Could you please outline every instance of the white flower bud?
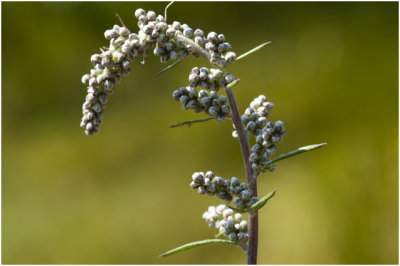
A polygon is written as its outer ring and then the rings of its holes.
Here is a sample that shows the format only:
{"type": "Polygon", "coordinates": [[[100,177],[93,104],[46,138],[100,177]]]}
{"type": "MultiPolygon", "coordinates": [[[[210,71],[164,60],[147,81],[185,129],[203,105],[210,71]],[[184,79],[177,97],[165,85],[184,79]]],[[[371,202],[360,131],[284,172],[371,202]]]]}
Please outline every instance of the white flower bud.
{"type": "Polygon", "coordinates": [[[84,74],[86,75],[83,75],[81,80],[83,84],[88,85],[89,85],[90,75],[88,74],[84,74]]]}
{"type": "Polygon", "coordinates": [[[127,38],[128,37],[130,33],[129,29],[128,29],[125,27],[120,27],[119,32],[120,36],[127,38]]]}
{"type": "Polygon", "coordinates": [[[242,221],[243,217],[243,215],[239,213],[235,213],[234,216],[234,220],[238,222],[242,221]]]}
{"type": "Polygon", "coordinates": [[[194,189],[198,188],[198,187],[201,185],[193,181],[190,183],[190,187],[194,189]]]}
{"type": "Polygon", "coordinates": [[[247,232],[248,228],[247,227],[247,221],[243,220],[242,220],[239,225],[239,230],[242,232],[247,232]]]}
{"type": "Polygon", "coordinates": [[[210,179],[206,177],[205,179],[204,177],[204,185],[208,187],[209,186],[211,185],[211,180],[210,179]]]}
{"type": "Polygon", "coordinates": [[[174,28],[176,30],[181,30],[182,28],[181,23],[177,21],[174,21],[172,24],[172,28],[174,28]]]}
{"type": "Polygon", "coordinates": [[[223,212],[223,217],[226,218],[229,216],[231,216],[233,214],[233,210],[228,208],[226,208],[223,212]]]}
{"type": "Polygon", "coordinates": [[[216,212],[221,215],[222,215],[223,210],[225,209],[225,205],[223,204],[221,204],[216,207],[216,212]]]}
{"type": "Polygon", "coordinates": [[[154,21],[156,18],[156,14],[155,12],[150,10],[150,11],[147,12],[147,16],[146,16],[149,21],[154,21]]]}
{"type": "MultiPolygon", "coordinates": [[[[206,43],[205,47],[208,51],[213,52],[217,50],[217,46],[214,44],[210,42],[209,42],[207,43],[206,43]]],[[[215,59],[215,56],[211,56],[214,57],[215,59]]]]}
{"type": "Polygon", "coordinates": [[[202,46],[204,45],[204,41],[202,37],[196,37],[195,36],[194,41],[197,45],[202,46]]]}
{"type": "Polygon", "coordinates": [[[195,172],[192,176],[192,180],[197,183],[202,184],[203,182],[204,175],[200,172],[195,172]]]}
{"type": "Polygon", "coordinates": [[[136,10],[135,13],[135,17],[138,18],[142,15],[146,15],[146,13],[144,9],[140,8],[136,10]]]}

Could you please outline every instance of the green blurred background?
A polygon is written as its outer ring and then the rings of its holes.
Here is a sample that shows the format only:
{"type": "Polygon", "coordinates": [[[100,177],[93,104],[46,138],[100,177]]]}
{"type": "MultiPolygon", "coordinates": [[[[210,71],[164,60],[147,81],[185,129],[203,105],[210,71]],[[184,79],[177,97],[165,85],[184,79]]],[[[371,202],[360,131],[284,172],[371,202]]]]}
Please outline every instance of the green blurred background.
{"type": "MultiPolygon", "coordinates": [[[[220,124],[213,122],[172,129],[166,126],[184,120],[205,117],[190,111],[183,111],[171,96],[173,90],[186,85],[188,73],[193,66],[207,66],[203,59],[189,58],[170,71],[158,76],[154,74],[164,67],[157,57],[149,56],[144,67],[134,64],[131,75],[124,77],[109,101],[99,133],[88,138],[79,126],[85,89],[80,80],[91,69],[90,56],[107,43],[103,36],[105,30],[119,23],[114,13],[118,12],[130,29],[137,31],[134,11],[140,7],[162,13],[167,2],[149,3],[132,2],[70,3],[36,2],[30,3],[2,2],[2,264],[232,264],[245,263],[245,255],[239,248],[227,246],[202,247],[166,258],[157,258],[160,253],[187,242],[213,237],[217,230],[208,228],[201,216],[208,206],[221,203],[216,198],[198,195],[188,186],[193,171],[211,170],[226,178],[237,176],[244,182],[244,173],[238,142],[231,137],[232,124],[227,120],[220,124]]],[[[259,193],[261,197],[276,187],[278,193],[260,213],[259,264],[398,264],[398,6],[396,2],[370,3],[311,3],[177,2],[169,9],[168,18],[210,31],[223,32],[238,55],[269,39],[273,43],[257,53],[231,65],[229,71],[242,80],[234,89],[241,112],[260,93],[276,104],[270,120],[283,120],[288,133],[278,148],[277,155],[308,144],[328,142],[324,148],[277,163],[277,171],[259,176],[259,193]]]]}

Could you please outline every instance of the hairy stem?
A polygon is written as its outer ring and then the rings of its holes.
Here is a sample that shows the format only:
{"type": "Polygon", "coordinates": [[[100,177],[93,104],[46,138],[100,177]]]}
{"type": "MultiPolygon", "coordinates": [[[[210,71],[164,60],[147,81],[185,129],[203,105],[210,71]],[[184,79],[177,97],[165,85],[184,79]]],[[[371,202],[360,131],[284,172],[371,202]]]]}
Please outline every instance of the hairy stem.
{"type": "MultiPolygon", "coordinates": [[[[241,117],[231,87],[238,83],[234,80],[235,84],[226,86],[225,90],[232,112],[231,118],[237,132],[240,145],[246,173],[247,180],[249,188],[252,192],[253,196],[257,196],[257,182],[256,177],[249,161],[250,151],[248,140],[241,121],[241,117]]],[[[247,264],[257,264],[258,234],[258,212],[256,211],[249,214],[249,245],[247,251],[247,264]]]]}
{"type": "Polygon", "coordinates": [[[202,48],[202,47],[198,45],[190,39],[181,34],[178,34],[176,37],[180,39],[187,44],[191,45],[192,46],[194,51],[198,53],[198,54],[202,56],[210,63],[211,57],[210,53],[206,50],[202,48]]]}

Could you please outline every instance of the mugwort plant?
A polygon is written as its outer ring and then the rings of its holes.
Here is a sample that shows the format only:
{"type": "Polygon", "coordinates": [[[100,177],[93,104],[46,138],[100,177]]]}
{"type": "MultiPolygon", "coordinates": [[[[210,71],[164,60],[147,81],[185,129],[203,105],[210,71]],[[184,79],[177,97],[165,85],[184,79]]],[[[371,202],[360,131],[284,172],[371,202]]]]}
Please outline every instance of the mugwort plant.
{"type": "Polygon", "coordinates": [[[121,24],[105,31],[104,36],[110,43],[108,47],[100,49],[101,53],[92,55],[91,60],[93,67],[88,74],[83,75],[82,82],[87,88],[87,93],[83,108],[83,115],[80,126],[84,128],[85,134],[90,136],[97,132],[103,117],[106,103],[122,76],[130,74],[130,63],[137,59],[143,63],[149,53],[159,56],[161,63],[174,62],[159,73],[169,70],[189,55],[205,59],[206,66],[197,66],[191,69],[188,78],[189,84],[173,91],[172,98],[180,103],[183,110],[191,109],[196,113],[204,113],[209,117],[182,122],[169,127],[175,127],[213,120],[221,122],[227,119],[232,121],[234,129],[232,136],[238,139],[243,159],[246,175],[246,182],[242,182],[236,177],[226,179],[209,170],[192,173],[190,187],[199,193],[218,197],[224,204],[209,207],[202,217],[210,227],[215,227],[218,231],[216,238],[192,242],[166,252],[160,256],[168,256],[197,246],[220,243],[240,246],[246,253],[248,264],[257,264],[258,232],[258,212],[275,193],[275,189],[259,200],[257,193],[257,177],[261,174],[275,169],[274,162],[321,147],[326,143],[307,146],[279,156],[273,159],[272,157],[286,132],[282,121],[269,122],[269,115],[274,106],[264,95],[257,96],[241,116],[232,89],[240,80],[226,70],[229,65],[238,61],[268,45],[271,42],[264,43],[244,54],[237,56],[223,34],[214,32],[206,33],[199,28],[195,29],[179,21],[167,22],[167,9],[172,3],[165,8],[164,16],[139,8],[134,14],[138,21],[139,31],[131,32],[120,19],[121,24]],[[251,148],[249,144],[250,139],[255,143],[251,148]],[[242,214],[248,213],[248,221],[242,214]]]}

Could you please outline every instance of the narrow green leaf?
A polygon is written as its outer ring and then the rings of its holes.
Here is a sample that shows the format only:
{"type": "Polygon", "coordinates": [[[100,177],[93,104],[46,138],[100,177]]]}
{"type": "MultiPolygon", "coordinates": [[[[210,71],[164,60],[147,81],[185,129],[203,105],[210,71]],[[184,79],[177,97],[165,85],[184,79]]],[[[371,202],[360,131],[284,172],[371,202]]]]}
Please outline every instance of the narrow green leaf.
{"type": "Polygon", "coordinates": [[[266,42],[260,45],[245,53],[236,58],[236,62],[237,61],[244,58],[245,57],[261,49],[272,42],[269,42],[271,41],[267,42],[266,42]]]}
{"type": "Polygon", "coordinates": [[[180,252],[196,247],[211,244],[227,244],[236,245],[238,244],[229,240],[219,239],[205,239],[207,240],[203,240],[189,243],[176,248],[166,252],[160,255],[159,257],[163,257],[167,256],[180,252]]]}
{"type": "Polygon", "coordinates": [[[175,1],[171,1],[166,7],[164,13],[165,23],[167,20],[167,10],[174,2],[175,1]]]}
{"type": "Polygon", "coordinates": [[[257,202],[253,204],[250,208],[250,212],[253,211],[255,211],[261,208],[266,204],[268,200],[272,198],[275,194],[276,190],[273,190],[273,191],[269,193],[257,202]]]}
{"type": "Polygon", "coordinates": [[[328,143],[323,143],[319,144],[315,144],[302,147],[285,154],[281,155],[278,157],[274,159],[267,162],[267,166],[268,165],[278,161],[303,153],[309,151],[319,148],[327,144],[328,143]]]}
{"type": "Polygon", "coordinates": [[[239,83],[240,79],[237,79],[235,80],[225,86],[228,88],[231,88],[239,83]]]}
{"type": "Polygon", "coordinates": [[[167,128],[172,128],[176,127],[185,126],[189,127],[194,123],[205,122],[216,118],[214,117],[210,117],[206,118],[194,120],[191,120],[185,121],[178,123],[172,125],[167,128]]]}
{"type": "Polygon", "coordinates": [[[246,213],[246,211],[241,210],[227,205],[227,207],[238,213],[246,213]]]}
{"type": "Polygon", "coordinates": [[[163,69],[156,74],[159,75],[166,71],[170,69],[182,61],[181,57],[180,59],[176,60],[175,62],[163,69]]]}

